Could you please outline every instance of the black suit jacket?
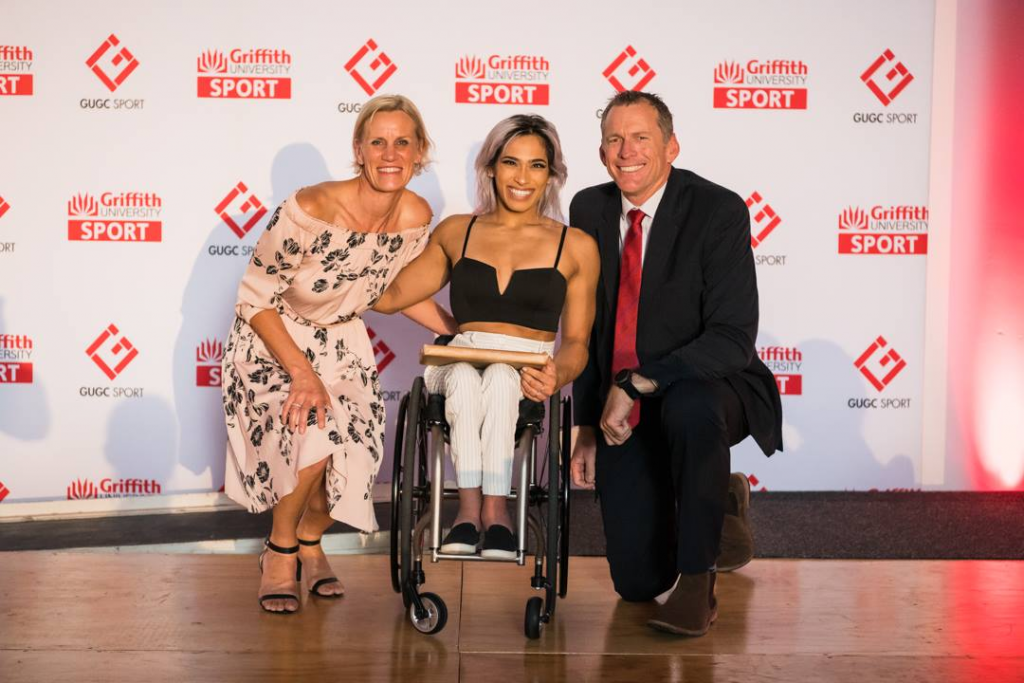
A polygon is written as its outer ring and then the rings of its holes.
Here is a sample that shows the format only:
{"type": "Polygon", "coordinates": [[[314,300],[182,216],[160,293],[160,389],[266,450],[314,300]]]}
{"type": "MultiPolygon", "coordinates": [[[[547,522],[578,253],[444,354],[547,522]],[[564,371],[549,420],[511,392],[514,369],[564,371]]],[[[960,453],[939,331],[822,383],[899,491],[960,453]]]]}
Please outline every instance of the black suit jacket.
{"type": "MultiPolygon", "coordinates": [[[[661,392],[682,379],[725,379],[741,397],[751,434],[767,456],[782,448],[781,403],[775,378],[754,352],[758,326],[758,297],[747,206],[738,195],[689,171],[673,168],[650,230],[644,258],[637,328],[637,354],[640,362],[639,373],[658,382],[661,392]]],[[[573,386],[575,423],[597,427],[611,380],[611,368],[620,261],[620,236],[621,194],[613,182],[580,190],[570,205],[570,224],[586,231],[598,241],[602,271],[597,293],[598,301],[588,364],[573,386]]]]}

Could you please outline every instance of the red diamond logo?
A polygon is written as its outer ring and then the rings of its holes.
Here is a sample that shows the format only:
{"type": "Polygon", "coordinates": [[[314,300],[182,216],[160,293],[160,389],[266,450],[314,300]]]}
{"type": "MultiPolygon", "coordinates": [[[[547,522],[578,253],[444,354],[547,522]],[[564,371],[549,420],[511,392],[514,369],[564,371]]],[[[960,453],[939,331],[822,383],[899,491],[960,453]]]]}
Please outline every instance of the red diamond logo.
{"type": "Polygon", "coordinates": [[[761,195],[755,191],[746,200],[746,204],[750,210],[752,219],[751,234],[751,242],[752,248],[757,248],[780,223],[781,219],[770,205],[764,201],[761,195]]]}
{"type": "Polygon", "coordinates": [[[628,45],[605,69],[602,74],[619,93],[628,90],[640,91],[655,77],[656,73],[644,59],[638,55],[633,45],[628,45]]]}
{"type": "Polygon", "coordinates": [[[378,371],[378,373],[382,373],[389,364],[395,359],[396,355],[384,341],[383,339],[377,339],[376,333],[373,329],[368,327],[367,332],[370,340],[373,346],[374,355],[378,371]]]}
{"type": "Polygon", "coordinates": [[[892,50],[887,49],[861,74],[861,79],[875,95],[883,105],[887,106],[913,81],[914,77],[902,62],[897,61],[892,50]]]}
{"type": "Polygon", "coordinates": [[[9,210],[10,204],[0,195],[0,218],[9,210]]]}
{"type": "Polygon", "coordinates": [[[215,211],[224,222],[239,238],[243,238],[262,217],[266,214],[267,210],[257,197],[251,193],[243,182],[239,182],[222,200],[215,208],[215,211]],[[234,216],[239,216],[240,220],[236,221],[234,216]]]}
{"type": "Polygon", "coordinates": [[[114,379],[138,356],[138,351],[125,336],[120,336],[118,328],[112,323],[96,338],[85,352],[110,380],[114,379]]]}
{"type": "Polygon", "coordinates": [[[115,91],[140,64],[127,47],[121,45],[116,35],[111,34],[96,50],[85,63],[111,92],[115,91]]]}
{"type": "Polygon", "coordinates": [[[344,68],[369,96],[373,96],[380,88],[396,71],[397,67],[386,53],[381,50],[373,39],[369,39],[349,60],[345,65],[344,68]]]}
{"type": "Polygon", "coordinates": [[[0,503],[10,494],[10,491],[3,482],[0,482],[0,503]]]}
{"type": "Polygon", "coordinates": [[[859,370],[878,391],[882,391],[906,367],[906,363],[895,349],[890,348],[886,351],[888,342],[880,335],[854,363],[859,370]]]}

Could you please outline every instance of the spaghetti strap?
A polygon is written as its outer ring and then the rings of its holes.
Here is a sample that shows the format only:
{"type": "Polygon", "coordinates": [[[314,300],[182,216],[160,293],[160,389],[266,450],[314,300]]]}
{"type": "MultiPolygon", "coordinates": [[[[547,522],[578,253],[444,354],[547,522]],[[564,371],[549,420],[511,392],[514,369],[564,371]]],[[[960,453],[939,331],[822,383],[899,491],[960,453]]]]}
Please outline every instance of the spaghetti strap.
{"type": "Polygon", "coordinates": [[[465,235],[463,248],[462,252],[461,257],[465,257],[465,254],[468,243],[470,232],[477,218],[477,215],[473,215],[467,227],[466,233],[465,235]]]}
{"type": "Polygon", "coordinates": [[[557,268],[563,248],[564,243],[568,228],[568,225],[563,225],[563,229],[556,257],[553,268],[557,268]]]}

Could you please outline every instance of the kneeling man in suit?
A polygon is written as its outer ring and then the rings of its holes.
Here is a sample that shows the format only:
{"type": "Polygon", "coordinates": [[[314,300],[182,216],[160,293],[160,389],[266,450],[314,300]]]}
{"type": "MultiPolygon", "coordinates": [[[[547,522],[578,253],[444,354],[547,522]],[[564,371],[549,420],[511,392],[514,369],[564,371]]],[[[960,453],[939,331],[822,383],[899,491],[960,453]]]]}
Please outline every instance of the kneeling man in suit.
{"type": "Polygon", "coordinates": [[[755,353],[759,310],[748,210],[740,196],[687,170],[672,168],[679,151],[670,110],[657,95],[626,90],[612,98],[602,115],[600,156],[613,182],[581,190],[571,202],[570,224],[589,232],[598,242],[602,269],[588,365],[573,385],[575,420],[580,428],[571,464],[575,484],[598,491],[607,542],[607,554],[615,589],[625,601],[648,601],[676,586],[648,625],[680,635],[703,636],[718,615],[714,587],[726,513],[745,515],[746,478],[730,488],[730,448],[751,434],[767,456],[781,449],[781,404],[775,378],[755,353]]]}

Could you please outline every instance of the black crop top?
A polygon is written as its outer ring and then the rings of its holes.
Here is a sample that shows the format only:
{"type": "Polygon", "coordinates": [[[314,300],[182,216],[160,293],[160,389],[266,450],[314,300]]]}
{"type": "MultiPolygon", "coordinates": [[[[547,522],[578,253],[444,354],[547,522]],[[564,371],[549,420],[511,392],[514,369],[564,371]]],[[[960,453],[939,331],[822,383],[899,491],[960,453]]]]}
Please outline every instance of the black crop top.
{"type": "Polygon", "coordinates": [[[504,293],[499,293],[496,269],[489,264],[465,256],[471,229],[477,217],[473,216],[467,228],[461,259],[452,268],[449,291],[452,314],[460,325],[475,322],[508,323],[542,331],[557,332],[559,320],[565,299],[567,284],[565,278],[557,268],[567,232],[567,225],[563,229],[554,265],[549,268],[515,269],[504,293]]]}

